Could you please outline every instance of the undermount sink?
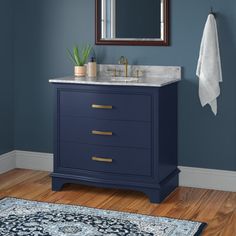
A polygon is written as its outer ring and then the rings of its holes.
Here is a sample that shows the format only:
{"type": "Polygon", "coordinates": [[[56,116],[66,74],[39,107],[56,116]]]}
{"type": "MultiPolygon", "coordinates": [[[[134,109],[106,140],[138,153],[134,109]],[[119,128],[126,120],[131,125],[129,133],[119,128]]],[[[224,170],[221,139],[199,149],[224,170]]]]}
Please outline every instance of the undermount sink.
{"type": "Polygon", "coordinates": [[[113,82],[137,82],[139,79],[140,78],[134,77],[112,77],[110,80],[113,82]]]}

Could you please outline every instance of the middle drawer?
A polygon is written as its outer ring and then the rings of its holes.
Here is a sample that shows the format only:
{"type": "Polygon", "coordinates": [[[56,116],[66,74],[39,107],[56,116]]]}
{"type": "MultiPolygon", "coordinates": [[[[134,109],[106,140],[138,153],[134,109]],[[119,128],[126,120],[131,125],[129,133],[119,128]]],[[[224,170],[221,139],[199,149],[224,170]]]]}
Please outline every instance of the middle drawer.
{"type": "Polygon", "coordinates": [[[116,146],[128,147],[151,148],[151,123],[145,122],[135,122],[106,120],[102,120],[90,118],[70,117],[65,116],[60,118],[60,131],[59,136],[61,141],[75,141],[81,143],[93,144],[97,145],[116,146]]]}

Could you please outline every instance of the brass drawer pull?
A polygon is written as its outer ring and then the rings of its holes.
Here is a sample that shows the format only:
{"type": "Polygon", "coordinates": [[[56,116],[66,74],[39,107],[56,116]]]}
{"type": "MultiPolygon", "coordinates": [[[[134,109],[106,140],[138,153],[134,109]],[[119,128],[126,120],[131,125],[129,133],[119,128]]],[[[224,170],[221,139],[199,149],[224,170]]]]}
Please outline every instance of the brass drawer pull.
{"type": "Polygon", "coordinates": [[[91,107],[95,109],[113,109],[113,106],[109,105],[102,105],[92,104],[91,107]]]}
{"type": "Polygon", "coordinates": [[[111,132],[106,132],[102,131],[92,130],[92,134],[95,135],[100,135],[107,136],[111,136],[114,134],[111,132]]]}
{"type": "Polygon", "coordinates": [[[111,163],[114,161],[110,158],[104,158],[96,157],[92,157],[93,162],[94,161],[101,162],[111,163]]]}

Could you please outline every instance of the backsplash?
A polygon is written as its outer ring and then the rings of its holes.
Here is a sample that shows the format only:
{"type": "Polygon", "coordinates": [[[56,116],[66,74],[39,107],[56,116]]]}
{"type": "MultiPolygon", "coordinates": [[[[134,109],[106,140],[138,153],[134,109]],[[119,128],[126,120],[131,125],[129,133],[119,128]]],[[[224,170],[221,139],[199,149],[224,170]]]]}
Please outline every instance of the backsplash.
{"type": "MultiPolygon", "coordinates": [[[[181,67],[175,66],[153,66],[133,65],[129,65],[128,68],[128,76],[132,77],[153,78],[159,78],[157,77],[164,78],[171,78],[180,79],[181,77],[181,67]]],[[[124,65],[115,65],[103,64],[99,64],[97,68],[98,68],[98,75],[101,76],[108,76],[115,77],[115,72],[117,76],[125,76],[124,71],[124,65]]]]}

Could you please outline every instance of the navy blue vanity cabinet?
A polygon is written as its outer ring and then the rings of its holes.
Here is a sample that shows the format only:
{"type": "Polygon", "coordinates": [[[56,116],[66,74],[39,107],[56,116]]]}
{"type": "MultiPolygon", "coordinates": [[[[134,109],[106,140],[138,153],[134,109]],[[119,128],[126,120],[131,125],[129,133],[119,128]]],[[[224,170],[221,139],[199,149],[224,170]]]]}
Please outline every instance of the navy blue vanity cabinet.
{"type": "Polygon", "coordinates": [[[54,83],[54,140],[54,170],[52,174],[52,187],[53,191],[59,191],[65,183],[77,183],[95,186],[130,189],[142,191],[149,197],[151,202],[159,203],[178,186],[177,149],[177,83],[172,84],[161,87],[117,86],[66,84],[54,83]]]}

